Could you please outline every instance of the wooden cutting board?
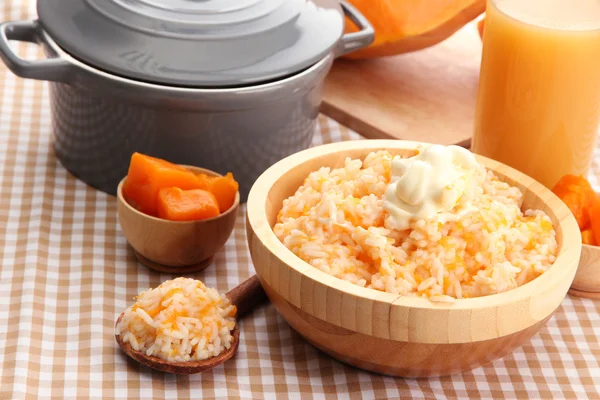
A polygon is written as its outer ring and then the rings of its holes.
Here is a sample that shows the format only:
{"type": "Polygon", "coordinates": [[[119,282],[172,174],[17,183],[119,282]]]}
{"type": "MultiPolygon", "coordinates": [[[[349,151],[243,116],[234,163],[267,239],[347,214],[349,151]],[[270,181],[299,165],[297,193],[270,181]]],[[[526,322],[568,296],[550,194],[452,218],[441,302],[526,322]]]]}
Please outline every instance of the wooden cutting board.
{"type": "Polygon", "coordinates": [[[446,144],[468,145],[472,134],[482,45],[475,22],[467,25],[442,43],[421,51],[385,58],[369,60],[337,60],[326,80],[322,112],[368,138],[387,138],[413,140],[446,144]]]}

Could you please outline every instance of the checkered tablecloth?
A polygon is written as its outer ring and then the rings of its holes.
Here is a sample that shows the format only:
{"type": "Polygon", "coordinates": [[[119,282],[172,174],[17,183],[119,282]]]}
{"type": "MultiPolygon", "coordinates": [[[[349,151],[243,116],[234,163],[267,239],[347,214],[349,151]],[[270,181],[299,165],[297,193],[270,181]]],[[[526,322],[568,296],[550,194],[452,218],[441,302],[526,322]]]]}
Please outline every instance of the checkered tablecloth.
{"type": "MultiPolygon", "coordinates": [[[[242,339],[237,357],[212,371],[191,377],[168,375],[147,369],[125,357],[114,342],[113,329],[115,319],[138,292],[173,277],[156,273],[138,264],[118,225],[115,198],[95,190],[74,178],[58,163],[51,146],[51,121],[46,84],[16,78],[1,65],[0,70],[0,275],[0,399],[45,398],[239,398],[250,399],[273,398],[465,398],[600,399],[600,302],[567,297],[554,317],[533,339],[511,355],[488,366],[448,378],[419,380],[386,377],[364,372],[339,363],[308,344],[286,324],[271,305],[262,306],[241,323],[242,339]]],[[[242,208],[233,234],[210,268],[195,276],[221,291],[226,291],[254,273],[247,247],[242,208]]],[[[321,116],[314,144],[361,138],[330,119],[321,116]]],[[[0,20],[26,19],[35,16],[35,1],[0,0],[0,20]]],[[[600,165],[600,152],[591,175],[592,183],[599,189],[600,165]]],[[[22,45],[20,50],[32,58],[40,56],[38,47],[22,45]]]]}

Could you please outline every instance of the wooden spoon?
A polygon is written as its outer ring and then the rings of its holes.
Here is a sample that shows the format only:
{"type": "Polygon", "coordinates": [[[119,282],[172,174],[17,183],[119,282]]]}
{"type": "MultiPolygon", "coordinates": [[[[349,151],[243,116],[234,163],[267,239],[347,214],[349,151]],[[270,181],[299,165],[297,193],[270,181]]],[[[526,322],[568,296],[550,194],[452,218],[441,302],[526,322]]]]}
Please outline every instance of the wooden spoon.
{"type": "MultiPolygon", "coordinates": [[[[231,303],[237,307],[236,320],[236,324],[234,330],[232,331],[233,341],[229,349],[224,349],[219,355],[200,361],[176,362],[169,362],[163,359],[153,356],[148,356],[143,352],[134,350],[129,343],[124,343],[119,335],[115,335],[116,340],[120,348],[129,356],[140,363],[157,370],[177,374],[184,374],[189,375],[207,371],[223,363],[234,356],[238,349],[240,333],[239,328],[239,320],[251,311],[257,306],[267,299],[266,295],[256,274],[230,291],[226,295],[231,303]]],[[[117,320],[115,326],[119,324],[124,314],[122,313],[117,320]]]]}

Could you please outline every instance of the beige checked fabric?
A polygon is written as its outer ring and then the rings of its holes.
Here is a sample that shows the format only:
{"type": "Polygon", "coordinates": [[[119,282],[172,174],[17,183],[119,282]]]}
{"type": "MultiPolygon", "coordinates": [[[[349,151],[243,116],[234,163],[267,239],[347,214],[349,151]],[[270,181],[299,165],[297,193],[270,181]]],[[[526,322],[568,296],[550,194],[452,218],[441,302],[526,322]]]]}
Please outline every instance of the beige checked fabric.
{"type": "MultiPolygon", "coordinates": [[[[118,225],[115,198],[95,190],[74,178],[58,162],[52,149],[51,121],[46,84],[17,78],[1,65],[0,77],[0,399],[166,398],[321,399],[397,398],[542,399],[600,399],[600,303],[568,296],[553,318],[531,341],[502,360],[470,372],[440,379],[401,379],[367,373],[342,364],[316,350],[291,329],[270,304],[262,306],[241,323],[242,341],[236,357],[213,371],[190,377],[169,375],[150,370],[128,359],[117,347],[113,334],[115,319],[137,293],[173,277],[156,273],[138,264],[118,225]]],[[[221,291],[231,289],[254,272],[247,248],[242,208],[233,234],[210,268],[194,276],[221,291]]],[[[321,116],[314,144],[361,138],[330,119],[321,116]]],[[[35,1],[1,0],[0,21],[35,17],[35,1]]],[[[596,188],[600,188],[600,156],[598,152],[591,179],[596,188]]],[[[38,47],[20,45],[20,51],[31,58],[41,57],[38,47]]]]}

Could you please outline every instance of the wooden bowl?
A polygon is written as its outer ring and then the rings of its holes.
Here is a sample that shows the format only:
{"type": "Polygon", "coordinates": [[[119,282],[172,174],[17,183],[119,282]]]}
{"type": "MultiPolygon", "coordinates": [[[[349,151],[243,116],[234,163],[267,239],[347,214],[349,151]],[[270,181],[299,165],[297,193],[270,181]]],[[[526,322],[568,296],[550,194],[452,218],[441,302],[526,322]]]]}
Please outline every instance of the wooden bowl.
{"type": "Polygon", "coordinates": [[[580,233],[576,221],[565,205],[548,189],[520,172],[485,157],[477,158],[502,179],[519,188],[524,194],[524,207],[544,210],[552,220],[556,228],[559,253],[556,262],[540,277],[514,290],[485,297],[458,300],[451,304],[433,303],[424,298],[406,297],[361,287],[326,274],[298,258],[281,243],[272,231],[283,200],[292,195],[310,173],[323,166],[334,168],[343,166],[345,157],[363,158],[370,152],[385,149],[394,154],[413,154],[420,143],[389,140],[360,140],[320,146],[292,155],[269,168],[254,184],[247,203],[247,236],[252,259],[257,273],[270,300],[287,322],[307,340],[323,351],[344,362],[360,368],[388,375],[411,377],[424,377],[445,375],[471,369],[507,355],[528,340],[544,325],[564,299],[575,274],[581,251],[580,233]]]}
{"type": "Polygon", "coordinates": [[[582,249],[581,256],[576,274],[568,294],[586,298],[600,299],[600,247],[583,244],[582,249]]]}
{"type": "MultiPolygon", "coordinates": [[[[215,253],[222,248],[233,231],[238,212],[240,197],[238,191],[233,207],[216,217],[198,221],[171,221],[150,216],[135,209],[124,199],[122,191],[123,184],[127,178],[125,177],[120,183],[117,190],[118,212],[119,221],[124,234],[140,262],[151,269],[166,273],[181,274],[201,271],[209,266],[215,253]]],[[[216,172],[196,167],[184,166],[194,172],[218,176],[216,172]]]]}

